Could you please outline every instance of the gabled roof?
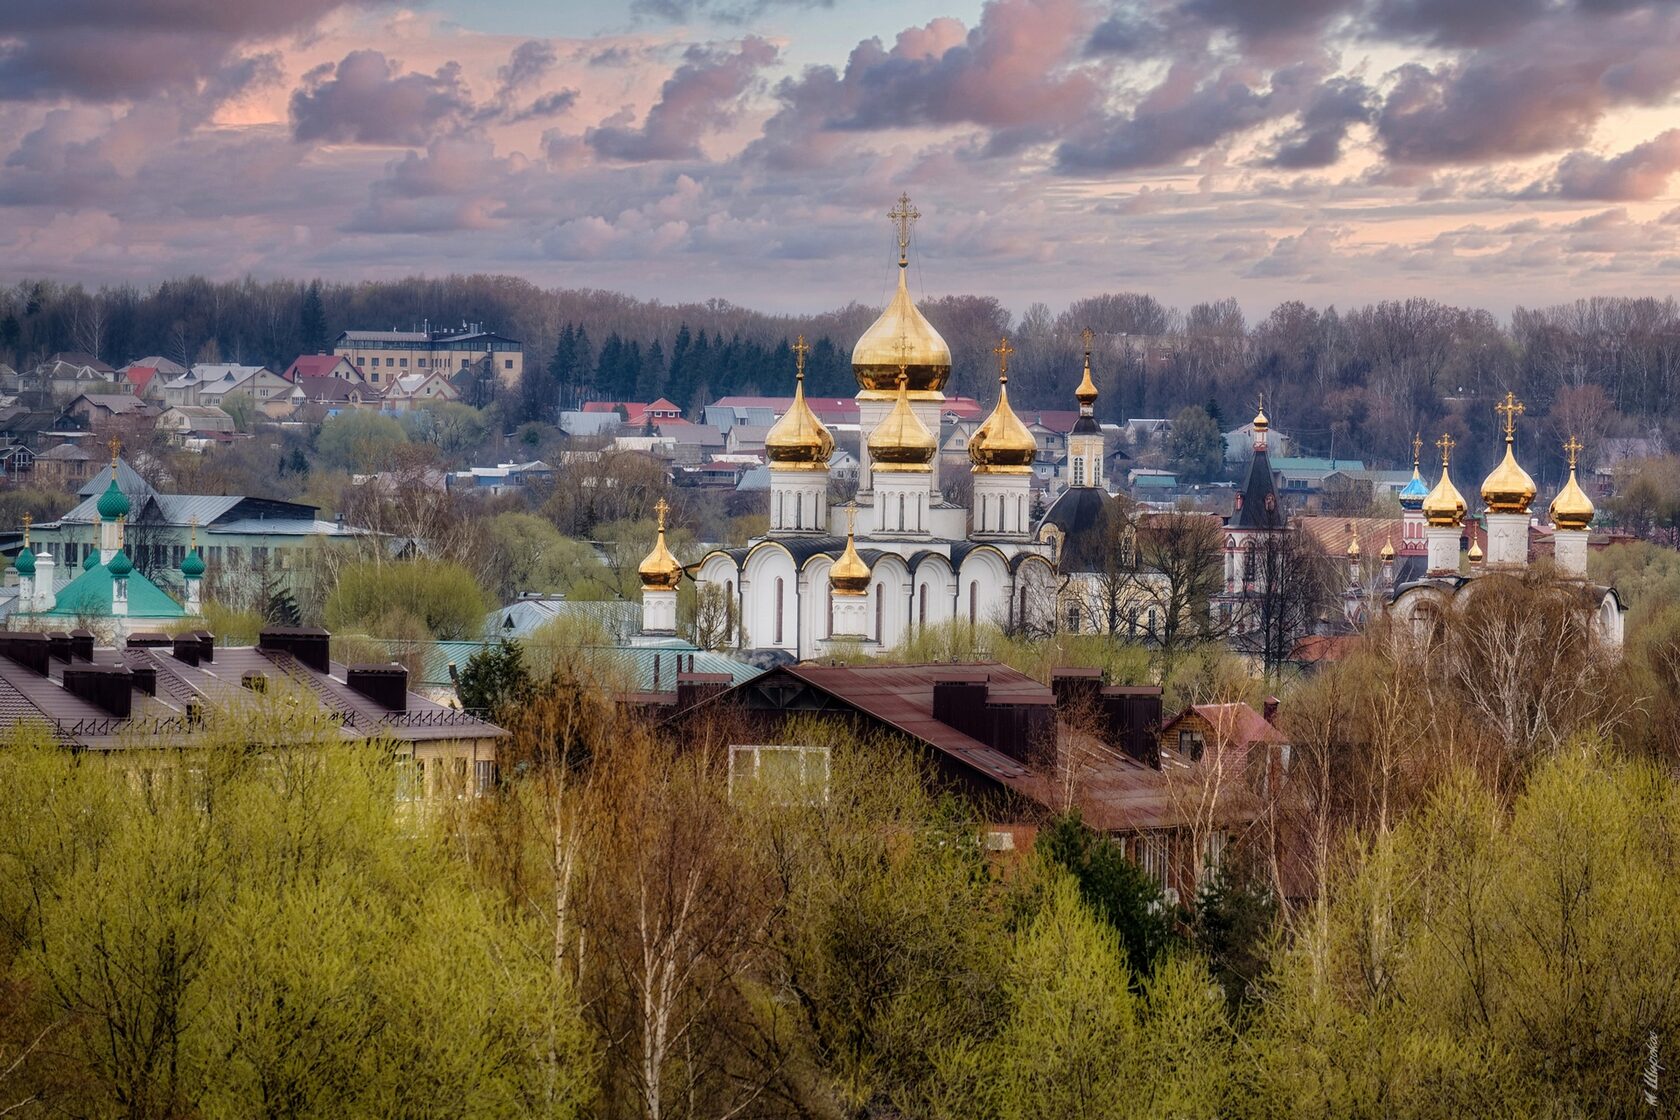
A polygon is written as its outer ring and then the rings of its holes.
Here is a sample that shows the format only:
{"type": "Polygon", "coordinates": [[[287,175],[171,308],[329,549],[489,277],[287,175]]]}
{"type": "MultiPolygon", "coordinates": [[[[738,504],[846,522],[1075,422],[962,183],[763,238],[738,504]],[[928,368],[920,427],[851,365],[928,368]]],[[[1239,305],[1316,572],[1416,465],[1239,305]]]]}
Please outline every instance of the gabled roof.
{"type": "Polygon", "coordinates": [[[342,363],[349,364],[347,359],[340,355],[326,354],[300,355],[292,362],[283,375],[287,380],[295,380],[301,377],[318,377],[327,376],[342,363]]]}
{"type": "Polygon", "coordinates": [[[1256,450],[1250,462],[1245,481],[1239,491],[1237,507],[1226,527],[1233,529],[1246,530],[1261,530],[1282,528],[1286,523],[1285,515],[1277,495],[1270,459],[1266,450],[1261,448],[1256,450]]]}
{"type": "Polygon", "coordinates": [[[132,394],[126,393],[109,394],[101,393],[81,393],[73,400],[66,410],[78,401],[85,400],[94,405],[118,415],[125,415],[150,411],[151,404],[132,394]]]}
{"type": "MultiPolygon", "coordinates": [[[[72,618],[87,617],[103,619],[113,617],[114,589],[115,578],[105,564],[85,570],[57,593],[56,606],[36,617],[72,618]]],[[[131,618],[162,619],[186,618],[185,609],[136,568],[127,577],[127,616],[131,618]]]]}
{"type": "Polygon", "coordinates": [[[89,461],[97,457],[93,452],[73,442],[64,442],[36,455],[37,461],[45,460],[50,461],[89,461]]]}

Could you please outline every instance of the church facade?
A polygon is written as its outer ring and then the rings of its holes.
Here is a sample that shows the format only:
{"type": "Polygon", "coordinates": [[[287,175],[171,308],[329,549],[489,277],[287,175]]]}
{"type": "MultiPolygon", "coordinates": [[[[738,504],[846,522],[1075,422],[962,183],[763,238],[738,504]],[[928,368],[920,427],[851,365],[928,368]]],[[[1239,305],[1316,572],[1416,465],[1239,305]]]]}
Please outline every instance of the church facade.
{"type": "MultiPolygon", "coordinates": [[[[950,347],[914,304],[907,287],[909,232],[918,213],[903,196],[890,214],[897,227],[899,247],[897,288],[887,308],[859,339],[852,355],[863,440],[856,498],[849,508],[832,507],[828,499],[833,437],[804,401],[802,340],[798,343],[795,402],[765,437],[771,477],[769,532],[744,547],[713,551],[691,569],[699,595],[720,596],[728,607],[733,648],[777,650],[801,660],[838,645],[886,651],[922,629],[955,621],[1020,628],[1032,611],[1054,610],[1059,580],[1052,543],[1038,539],[1032,508],[1032,467],[1037,441],[1008,404],[1008,340],[1000,344],[999,402],[967,443],[973,508],[951,503],[941,493],[937,437],[951,365],[950,347]]],[[[1087,478],[1099,482],[1100,442],[1087,478]]]]}

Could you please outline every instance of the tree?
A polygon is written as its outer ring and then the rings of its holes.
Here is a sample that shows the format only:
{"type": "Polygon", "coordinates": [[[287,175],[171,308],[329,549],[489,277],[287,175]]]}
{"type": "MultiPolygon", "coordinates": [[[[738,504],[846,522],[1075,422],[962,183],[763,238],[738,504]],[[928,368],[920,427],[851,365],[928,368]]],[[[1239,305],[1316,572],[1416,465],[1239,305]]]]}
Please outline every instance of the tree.
{"type": "Polygon", "coordinates": [[[249,394],[242,392],[231,392],[223,395],[220,406],[234,422],[236,430],[243,432],[250,432],[257,413],[256,404],[249,394]]]}
{"type": "Polygon", "coordinates": [[[1163,679],[1170,674],[1178,657],[1197,644],[1221,637],[1229,631],[1231,621],[1213,616],[1210,600],[1223,589],[1222,532],[1218,519],[1199,513],[1175,511],[1148,517],[1138,535],[1140,560],[1150,577],[1144,584],[1157,619],[1150,635],[1157,645],[1163,679]]]}
{"type": "Polygon", "coordinates": [[[339,574],[337,585],[327,600],[325,614],[327,626],[333,630],[358,629],[378,638],[382,627],[400,627],[402,618],[417,619],[432,637],[443,640],[473,639],[481,634],[486,613],[491,609],[481,588],[465,568],[453,562],[424,559],[415,559],[390,563],[358,562],[345,566],[339,574]]]}
{"type": "Polygon", "coordinates": [[[407,443],[408,438],[401,423],[394,418],[363,410],[349,410],[324,420],[316,441],[316,452],[327,465],[352,472],[367,473],[388,469],[398,448],[407,443]]]}
{"type": "Polygon", "coordinates": [[[1208,482],[1217,477],[1223,468],[1224,458],[1223,437],[1216,423],[1202,407],[1190,405],[1181,410],[1174,418],[1168,444],[1169,457],[1183,480],[1195,483],[1208,482]]]}
{"type": "Polygon", "coordinates": [[[1337,593],[1337,568],[1302,529],[1287,529],[1263,534],[1255,544],[1255,589],[1243,600],[1235,627],[1240,647],[1259,656],[1267,676],[1273,676],[1294,657],[1297,644],[1317,626],[1337,593]]]}
{"type": "Polygon", "coordinates": [[[328,352],[328,326],[321,293],[321,284],[318,279],[312,281],[304,291],[299,313],[299,332],[304,354],[323,354],[328,352]]]}
{"type": "Polygon", "coordinates": [[[610,590],[610,576],[593,549],[584,542],[562,536],[546,519],[533,514],[510,512],[498,514],[478,526],[487,560],[485,580],[498,602],[509,602],[523,592],[558,593],[577,598],[600,598],[610,590]]]}
{"type": "Polygon", "coordinates": [[[521,703],[528,698],[534,686],[534,682],[524,663],[523,653],[519,643],[504,639],[496,645],[475,652],[460,672],[457,693],[465,710],[490,713],[491,718],[499,718],[509,705],[521,703]]]}
{"type": "Polygon", "coordinates": [[[1159,958],[1176,943],[1172,915],[1159,885],[1126,856],[1119,842],[1092,833],[1082,822],[1077,811],[1061,816],[1040,832],[1034,851],[1050,864],[1070,873],[1086,903],[1114,930],[1125,953],[1125,961],[1134,975],[1145,978],[1152,972],[1159,958]]]}

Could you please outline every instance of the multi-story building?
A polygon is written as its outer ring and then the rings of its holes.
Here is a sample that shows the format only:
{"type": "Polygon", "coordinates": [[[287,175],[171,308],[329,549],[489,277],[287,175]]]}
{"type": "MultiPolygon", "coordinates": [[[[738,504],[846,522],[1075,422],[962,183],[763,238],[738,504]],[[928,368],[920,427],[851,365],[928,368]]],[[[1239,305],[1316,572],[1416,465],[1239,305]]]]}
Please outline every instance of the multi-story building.
{"type": "Polygon", "coordinates": [[[403,375],[443,370],[449,376],[488,356],[502,386],[517,386],[523,371],[523,343],[482,329],[479,324],[464,324],[459,328],[406,331],[344,331],[334,343],[333,355],[348,359],[369,383],[382,389],[403,375]]]}

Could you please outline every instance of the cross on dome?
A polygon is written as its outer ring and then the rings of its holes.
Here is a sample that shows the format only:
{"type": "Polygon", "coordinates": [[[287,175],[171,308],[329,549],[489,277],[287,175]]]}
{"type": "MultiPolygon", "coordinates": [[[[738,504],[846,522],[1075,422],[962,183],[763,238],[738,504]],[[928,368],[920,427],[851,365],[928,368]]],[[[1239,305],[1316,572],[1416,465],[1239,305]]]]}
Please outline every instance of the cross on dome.
{"type": "Polygon", "coordinates": [[[796,376],[799,380],[803,380],[806,358],[811,348],[806,342],[803,334],[799,334],[792,348],[796,361],[796,376]]]}
{"type": "Polygon", "coordinates": [[[993,353],[998,355],[1000,360],[1000,375],[1006,378],[1008,373],[1009,357],[1015,350],[1010,345],[1006,335],[1001,340],[999,345],[993,349],[993,353]]]}
{"type": "Polygon", "coordinates": [[[887,215],[895,225],[900,253],[900,267],[906,267],[908,262],[907,251],[913,225],[921,215],[912,203],[907,193],[902,193],[897,202],[887,215]]]}
{"type": "Polygon", "coordinates": [[[1496,411],[1502,413],[1505,418],[1505,438],[1508,443],[1514,439],[1515,418],[1525,413],[1525,405],[1516,399],[1513,392],[1508,391],[1504,401],[1495,406],[1496,411]]]}
{"type": "Polygon", "coordinates": [[[1434,444],[1442,452],[1442,464],[1444,468],[1450,466],[1451,452],[1458,442],[1448,433],[1444,433],[1434,444]]]}
{"type": "Polygon", "coordinates": [[[1584,445],[1572,434],[1563,445],[1563,449],[1568,457],[1568,465],[1572,471],[1577,468],[1579,452],[1584,449],[1584,445]]]}

